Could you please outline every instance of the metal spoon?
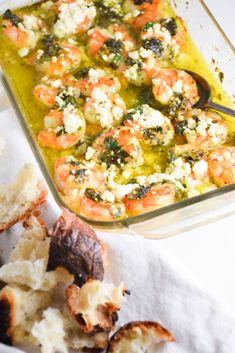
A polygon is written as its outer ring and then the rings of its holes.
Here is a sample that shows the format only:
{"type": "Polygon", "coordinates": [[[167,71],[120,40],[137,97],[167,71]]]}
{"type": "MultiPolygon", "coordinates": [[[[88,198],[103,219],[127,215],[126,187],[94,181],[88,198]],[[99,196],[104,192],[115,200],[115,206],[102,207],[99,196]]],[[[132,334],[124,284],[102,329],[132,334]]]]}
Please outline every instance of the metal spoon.
{"type": "Polygon", "coordinates": [[[220,111],[220,112],[224,113],[233,117],[235,117],[235,110],[213,102],[212,99],[212,95],[211,88],[208,82],[200,75],[194,72],[187,70],[186,70],[194,79],[196,81],[200,99],[199,100],[193,107],[196,108],[209,108],[220,111]]]}

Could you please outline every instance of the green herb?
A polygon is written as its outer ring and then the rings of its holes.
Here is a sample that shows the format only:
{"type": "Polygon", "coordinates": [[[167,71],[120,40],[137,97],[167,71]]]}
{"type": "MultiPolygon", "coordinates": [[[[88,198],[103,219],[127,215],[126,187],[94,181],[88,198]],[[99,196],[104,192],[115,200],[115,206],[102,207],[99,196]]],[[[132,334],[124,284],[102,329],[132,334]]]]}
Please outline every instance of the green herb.
{"type": "Polygon", "coordinates": [[[86,68],[84,68],[80,70],[74,74],[75,78],[79,79],[77,80],[87,77],[88,73],[90,69],[90,67],[86,68]]]}
{"type": "Polygon", "coordinates": [[[113,53],[117,53],[120,54],[120,53],[123,48],[123,46],[124,46],[122,41],[120,40],[116,40],[112,38],[110,38],[106,40],[104,44],[106,47],[110,48],[113,53]]]}
{"type": "Polygon", "coordinates": [[[40,59],[41,60],[50,60],[53,56],[58,57],[61,51],[61,48],[57,42],[55,40],[53,36],[49,35],[45,35],[42,39],[43,53],[40,59]]]}
{"type": "Polygon", "coordinates": [[[98,202],[102,201],[102,198],[100,193],[95,191],[95,190],[91,188],[87,188],[85,191],[85,195],[90,199],[96,202],[98,202]]]}
{"type": "Polygon", "coordinates": [[[86,170],[88,169],[83,168],[85,169],[74,170],[70,170],[70,175],[72,175],[76,177],[76,181],[79,183],[82,183],[82,181],[86,174],[86,170]]]}
{"type": "Polygon", "coordinates": [[[148,22],[150,23],[146,23],[143,30],[144,32],[148,31],[148,29],[153,27],[156,23],[157,22],[148,22]]]}
{"type": "Polygon", "coordinates": [[[115,138],[106,137],[104,143],[106,150],[105,152],[101,153],[100,158],[101,162],[107,163],[106,164],[108,168],[112,165],[120,166],[124,163],[126,163],[126,159],[131,156],[119,145],[119,144],[115,138]]]}
{"type": "Polygon", "coordinates": [[[157,126],[157,127],[145,129],[143,131],[143,135],[144,139],[153,139],[157,137],[156,134],[160,133],[163,134],[163,128],[161,126],[157,126]]]}
{"type": "Polygon", "coordinates": [[[184,111],[187,103],[187,99],[180,93],[175,92],[171,98],[168,105],[165,109],[163,109],[166,113],[172,117],[175,117],[179,111],[184,111]]]}
{"type": "Polygon", "coordinates": [[[142,44],[145,49],[153,51],[159,58],[162,56],[163,50],[164,50],[163,45],[161,40],[154,38],[150,38],[152,39],[147,39],[142,41],[142,44]]]}
{"type": "Polygon", "coordinates": [[[111,138],[107,137],[105,140],[105,146],[108,150],[113,151],[117,150],[119,147],[119,145],[116,139],[115,138],[111,138]]]}
{"type": "Polygon", "coordinates": [[[66,133],[66,131],[64,125],[60,125],[62,126],[58,126],[57,129],[56,135],[58,136],[62,136],[61,135],[66,133]]]}
{"type": "Polygon", "coordinates": [[[161,18],[161,23],[163,27],[164,27],[170,32],[171,36],[175,36],[177,32],[177,24],[175,19],[173,18],[163,18],[162,20],[161,18]]]}
{"type": "Polygon", "coordinates": [[[130,194],[128,195],[128,199],[131,200],[139,200],[145,197],[148,192],[150,191],[155,184],[153,183],[152,183],[148,186],[146,186],[142,185],[136,189],[130,194]]]}
{"type": "Polygon", "coordinates": [[[187,120],[180,121],[176,121],[174,118],[173,123],[176,135],[181,136],[182,136],[188,123],[187,120]]]}
{"type": "Polygon", "coordinates": [[[117,52],[112,60],[112,64],[115,64],[113,65],[118,66],[122,59],[122,56],[119,54],[117,52]]]}

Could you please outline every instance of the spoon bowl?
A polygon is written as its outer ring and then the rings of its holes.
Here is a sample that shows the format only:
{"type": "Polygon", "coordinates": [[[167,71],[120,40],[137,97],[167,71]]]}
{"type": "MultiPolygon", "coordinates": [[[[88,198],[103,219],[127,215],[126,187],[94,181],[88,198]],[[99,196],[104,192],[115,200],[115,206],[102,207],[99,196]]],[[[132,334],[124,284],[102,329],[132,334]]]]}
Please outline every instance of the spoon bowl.
{"type": "Polygon", "coordinates": [[[194,72],[187,70],[186,71],[187,73],[191,75],[196,82],[198,90],[199,96],[199,100],[194,104],[193,108],[204,109],[208,109],[208,108],[212,109],[217,110],[228,115],[235,117],[235,110],[213,102],[212,99],[212,94],[211,87],[206,79],[200,75],[194,72]]]}

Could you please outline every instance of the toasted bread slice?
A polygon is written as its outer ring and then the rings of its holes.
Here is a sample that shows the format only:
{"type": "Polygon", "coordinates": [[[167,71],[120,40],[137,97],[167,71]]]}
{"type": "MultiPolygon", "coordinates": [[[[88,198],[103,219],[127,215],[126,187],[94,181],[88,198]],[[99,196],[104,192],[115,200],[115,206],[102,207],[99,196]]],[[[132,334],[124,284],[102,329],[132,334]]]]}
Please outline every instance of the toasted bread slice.
{"type": "Polygon", "coordinates": [[[149,321],[133,321],[121,327],[112,337],[109,343],[106,353],[117,353],[121,352],[124,353],[151,352],[155,351],[154,349],[160,342],[167,341],[171,342],[175,340],[171,333],[169,332],[159,324],[155,322],[149,321]]]}
{"type": "Polygon", "coordinates": [[[47,192],[42,185],[38,180],[35,174],[33,167],[30,165],[26,165],[18,174],[13,182],[9,184],[5,185],[0,185],[0,232],[4,231],[8,229],[13,225],[20,221],[25,219],[41,204],[45,202],[46,198],[47,192]]]}
{"type": "Polygon", "coordinates": [[[76,319],[80,326],[84,331],[89,333],[91,332],[110,331],[113,329],[118,318],[117,312],[125,301],[124,295],[125,297],[126,289],[124,283],[121,283],[117,288],[112,284],[108,284],[95,280],[90,280],[80,288],[75,285],[70,285],[66,290],[67,305],[71,316],[76,319]]]}
{"type": "Polygon", "coordinates": [[[76,285],[81,286],[89,279],[96,279],[102,281],[104,276],[103,253],[103,245],[96,235],[95,231],[87,224],[82,221],[72,213],[66,209],[62,209],[62,215],[55,224],[53,228],[49,233],[51,240],[49,253],[48,270],[54,270],[58,267],[63,267],[73,275],[75,279],[74,282],[76,285]]]}

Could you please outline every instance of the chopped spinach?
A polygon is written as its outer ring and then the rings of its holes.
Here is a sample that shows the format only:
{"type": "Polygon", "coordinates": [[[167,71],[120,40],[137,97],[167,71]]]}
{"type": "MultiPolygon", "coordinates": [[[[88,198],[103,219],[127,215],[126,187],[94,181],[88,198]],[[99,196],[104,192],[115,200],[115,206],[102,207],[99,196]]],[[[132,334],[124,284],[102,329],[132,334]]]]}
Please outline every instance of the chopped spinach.
{"type": "Polygon", "coordinates": [[[159,58],[162,56],[163,50],[164,50],[163,45],[161,40],[154,38],[150,38],[152,39],[147,39],[142,41],[142,44],[145,49],[153,51],[159,58]]]}
{"type": "Polygon", "coordinates": [[[5,20],[9,20],[12,24],[13,26],[18,27],[19,23],[23,22],[22,21],[17,15],[11,12],[12,11],[8,9],[8,11],[7,9],[3,15],[3,19],[5,20]]]}
{"type": "Polygon", "coordinates": [[[98,202],[102,201],[102,198],[100,193],[91,188],[87,188],[86,190],[85,188],[85,195],[90,199],[96,202],[98,202]]]}

